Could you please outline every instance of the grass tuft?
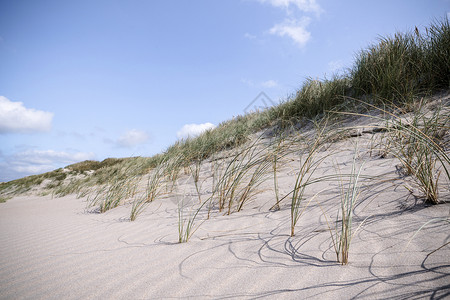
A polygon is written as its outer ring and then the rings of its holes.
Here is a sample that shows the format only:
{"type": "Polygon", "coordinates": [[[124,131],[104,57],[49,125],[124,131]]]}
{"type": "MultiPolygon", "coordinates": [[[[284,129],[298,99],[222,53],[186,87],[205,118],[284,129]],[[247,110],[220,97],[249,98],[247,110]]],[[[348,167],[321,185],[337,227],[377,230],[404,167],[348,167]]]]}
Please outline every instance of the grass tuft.
{"type": "Polygon", "coordinates": [[[347,189],[341,181],[341,196],[340,219],[337,216],[336,223],[336,240],[335,248],[338,262],[344,265],[348,263],[349,250],[350,248],[352,238],[358,229],[352,232],[353,215],[353,211],[360,194],[359,181],[363,164],[356,170],[357,147],[355,153],[352,165],[352,168],[347,189]]]}
{"type": "Polygon", "coordinates": [[[415,95],[441,89],[448,89],[450,85],[450,30],[449,21],[447,17],[440,21],[434,21],[422,35],[416,27],[414,32],[404,33],[398,33],[393,36],[382,37],[377,44],[371,46],[365,50],[361,51],[350,74],[353,96],[376,95],[382,98],[405,102],[413,100],[415,95]]]}

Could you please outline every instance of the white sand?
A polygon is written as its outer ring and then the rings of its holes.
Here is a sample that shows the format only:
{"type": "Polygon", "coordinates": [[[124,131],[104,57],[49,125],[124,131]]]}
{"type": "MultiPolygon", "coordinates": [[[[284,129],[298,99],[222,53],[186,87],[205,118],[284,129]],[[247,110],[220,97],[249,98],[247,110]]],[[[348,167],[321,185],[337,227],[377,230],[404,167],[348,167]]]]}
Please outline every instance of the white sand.
{"type": "MultiPolygon", "coordinates": [[[[275,203],[271,179],[264,183],[265,191],[253,201],[246,204],[243,211],[227,215],[216,213],[200,226],[188,243],[178,244],[178,217],[176,200],[173,196],[157,199],[133,222],[128,221],[130,205],[119,207],[103,214],[85,212],[85,199],[76,199],[74,195],[58,198],[31,196],[16,197],[0,205],[0,299],[141,299],[174,298],[217,299],[223,298],[328,299],[369,298],[390,299],[446,298],[450,296],[450,246],[439,247],[449,242],[449,224],[442,222],[428,225],[407,245],[415,231],[432,218],[449,217],[450,203],[426,207],[408,191],[403,180],[366,182],[355,212],[355,227],[369,216],[352,241],[348,265],[343,266],[337,263],[326,221],[318,203],[327,211],[328,217],[334,220],[340,199],[338,184],[328,182],[311,188],[307,193],[307,198],[326,188],[309,206],[297,224],[295,237],[290,237],[290,212],[288,199],[281,204],[281,210],[273,212],[268,210],[275,203]]],[[[331,150],[339,149],[338,155],[324,161],[318,172],[324,174],[335,171],[333,163],[347,169],[351,164],[355,139],[348,139],[335,144],[331,150]]],[[[363,173],[370,175],[384,174],[382,179],[397,178],[394,158],[382,159],[365,153],[363,148],[361,156],[365,163],[363,173]]],[[[285,194],[293,186],[296,161],[292,162],[280,170],[280,190],[285,194]]]]}

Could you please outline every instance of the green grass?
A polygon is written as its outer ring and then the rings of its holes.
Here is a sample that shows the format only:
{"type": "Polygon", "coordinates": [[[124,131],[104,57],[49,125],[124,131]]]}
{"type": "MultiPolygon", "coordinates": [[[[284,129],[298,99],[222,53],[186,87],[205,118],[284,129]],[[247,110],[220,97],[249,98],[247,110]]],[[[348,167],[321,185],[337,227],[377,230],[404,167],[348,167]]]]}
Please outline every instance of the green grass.
{"type": "Polygon", "coordinates": [[[14,194],[26,192],[47,178],[52,178],[54,186],[60,196],[74,192],[84,195],[82,186],[87,188],[97,185],[105,184],[110,176],[120,176],[121,170],[134,165],[135,174],[145,175],[163,161],[178,161],[170,171],[172,182],[176,181],[181,167],[188,167],[192,161],[202,161],[221,151],[228,150],[244,145],[254,133],[270,127],[287,128],[323,117],[330,111],[353,111],[360,103],[353,99],[357,98],[364,99],[367,103],[379,106],[384,104],[386,100],[401,107],[411,106],[419,97],[450,88],[450,28],[449,21],[447,17],[439,21],[435,21],[422,30],[415,29],[410,32],[395,34],[391,36],[380,38],[379,42],[366,48],[357,54],[354,64],[344,74],[321,80],[307,79],[297,92],[278,105],[262,111],[239,116],[227,121],[195,138],[178,141],[162,153],[149,158],[108,159],[101,162],[87,161],[67,166],[69,174],[91,174],[86,177],[58,185],[56,181],[65,181],[58,178],[64,176],[58,169],[48,173],[26,177],[18,180],[0,184],[0,194],[14,194]]]}
{"type": "Polygon", "coordinates": [[[371,95],[376,95],[382,98],[404,102],[412,101],[416,95],[442,89],[448,89],[450,84],[450,31],[449,20],[446,18],[441,21],[435,21],[421,34],[416,27],[414,32],[404,33],[398,33],[393,36],[381,38],[378,44],[371,46],[360,53],[350,74],[354,96],[371,95]]]}
{"type": "Polygon", "coordinates": [[[117,177],[113,177],[106,185],[100,186],[87,198],[88,208],[92,207],[97,206],[100,213],[103,213],[120,205],[124,203],[123,201],[132,197],[136,194],[137,182],[139,179],[134,177],[130,177],[123,179],[118,179],[117,177]]]}
{"type": "Polygon", "coordinates": [[[89,171],[94,171],[98,170],[102,168],[106,168],[111,167],[115,165],[124,161],[126,159],[120,158],[108,158],[100,162],[98,161],[89,160],[69,165],[66,168],[77,173],[83,173],[89,171]]]}
{"type": "Polygon", "coordinates": [[[341,190],[340,194],[341,198],[339,208],[336,217],[335,225],[333,229],[328,219],[327,215],[319,200],[317,203],[325,219],[331,236],[332,244],[336,254],[337,261],[343,265],[348,264],[349,253],[351,242],[356,233],[370,216],[363,220],[355,230],[353,228],[353,217],[355,208],[360,195],[360,190],[361,186],[360,179],[363,178],[373,180],[372,176],[365,176],[360,173],[364,164],[363,162],[357,170],[358,144],[356,143],[350,174],[342,174],[340,170],[339,170],[338,174],[324,177],[325,180],[333,180],[340,179],[340,186],[341,190]]]}
{"type": "Polygon", "coordinates": [[[199,182],[200,178],[200,173],[202,165],[202,160],[200,159],[195,159],[192,164],[189,165],[189,169],[191,173],[198,198],[200,204],[202,202],[201,197],[201,182],[199,182]]]}
{"type": "MultiPolygon", "coordinates": [[[[377,125],[384,135],[384,156],[391,154],[399,160],[406,174],[411,177],[427,202],[434,204],[440,203],[440,178],[450,182],[450,162],[447,146],[441,140],[449,132],[449,115],[440,109],[427,111],[419,99],[450,88],[450,25],[447,17],[440,21],[435,21],[427,28],[380,38],[378,42],[359,52],[353,65],[344,74],[323,79],[307,79],[296,92],[278,105],[259,111],[235,117],[196,137],[177,141],[163,152],[152,157],[109,158],[100,162],[91,160],[73,164],[61,169],[0,184],[0,204],[13,195],[30,191],[34,187],[46,183],[44,192],[59,196],[75,193],[80,197],[87,197],[88,207],[94,207],[101,213],[131,201],[130,221],[134,221],[163,191],[164,183],[167,194],[177,188],[183,169],[193,182],[198,199],[187,199],[187,193],[178,204],[178,243],[188,242],[200,225],[208,219],[213,208],[227,215],[241,211],[261,190],[267,179],[273,180],[274,204],[271,210],[280,210],[280,203],[290,196],[290,235],[294,236],[297,223],[310,204],[320,192],[308,198],[307,187],[316,183],[341,179],[341,199],[335,225],[332,231],[325,212],[317,200],[328,225],[338,262],[347,264],[352,239],[359,228],[353,229],[353,212],[360,195],[360,178],[374,179],[361,174],[361,168],[356,167],[356,150],[350,174],[327,174],[320,177],[312,176],[326,157],[319,154],[321,147],[326,143],[348,137],[348,132],[337,130],[334,136],[328,135],[328,128],[339,124],[329,124],[330,114],[337,112],[341,114],[370,116],[368,110],[377,110],[382,116],[371,116],[382,125],[377,125]],[[294,153],[300,153],[300,165],[290,192],[281,197],[278,185],[278,172],[283,159],[294,153]],[[203,193],[202,168],[209,161],[211,165],[211,192],[203,193]],[[308,139],[297,134],[297,128],[316,124],[315,135],[308,139]],[[189,200],[190,212],[186,212],[184,200],[189,200]],[[146,185],[140,191],[139,183],[146,179],[146,185]],[[203,194],[209,194],[206,199],[201,199],[203,194]],[[344,185],[343,178],[349,178],[344,185]]],[[[430,223],[426,222],[418,231],[430,223]]]]}
{"type": "Polygon", "coordinates": [[[44,173],[39,175],[33,175],[29,176],[19,179],[3,183],[0,183],[0,194],[6,194],[11,195],[24,193],[29,191],[33,187],[39,185],[46,179],[53,181],[61,181],[65,179],[67,175],[63,171],[62,169],[58,169],[53,171],[44,173]]]}
{"type": "MultiPolygon", "coordinates": [[[[385,121],[389,133],[386,138],[392,146],[390,152],[399,159],[404,168],[406,175],[411,175],[424,196],[425,201],[434,204],[439,204],[439,189],[438,182],[441,175],[446,176],[448,182],[450,182],[450,159],[441,139],[447,134],[450,129],[450,118],[448,114],[442,112],[441,108],[437,108],[432,111],[427,112],[425,107],[421,105],[408,115],[404,112],[400,114],[389,113],[385,111],[390,118],[385,121]]],[[[398,107],[397,111],[402,111],[398,107]]]]}
{"type": "Polygon", "coordinates": [[[336,230],[335,249],[338,261],[342,264],[348,264],[349,251],[352,239],[359,227],[353,232],[353,213],[355,206],[360,194],[360,184],[359,182],[362,168],[362,164],[357,171],[356,166],[356,161],[358,152],[358,148],[356,147],[355,153],[352,165],[352,168],[348,184],[347,184],[346,188],[341,181],[341,200],[340,215],[339,212],[336,221],[336,230]]]}
{"type": "Polygon", "coordinates": [[[220,212],[226,208],[226,213],[230,214],[235,211],[239,211],[243,209],[244,204],[250,200],[258,191],[258,187],[267,179],[268,171],[271,165],[270,154],[266,154],[269,150],[270,146],[261,142],[263,134],[261,134],[247,145],[231,153],[229,159],[223,161],[223,165],[216,169],[217,173],[214,175],[215,179],[215,184],[213,187],[213,194],[217,196],[217,204],[220,212]]]}
{"type": "Polygon", "coordinates": [[[441,134],[446,134],[449,128],[449,116],[441,114],[439,109],[435,110],[432,115],[428,117],[419,109],[414,111],[412,118],[405,124],[397,120],[397,130],[393,131],[392,138],[395,142],[394,152],[396,156],[401,162],[408,175],[412,175],[416,181],[419,188],[424,196],[426,202],[436,204],[440,203],[438,183],[441,172],[438,167],[439,160],[443,162],[444,173],[448,176],[447,169],[449,165],[448,157],[443,149],[434,149],[440,147],[438,139],[441,134]]]}
{"type": "Polygon", "coordinates": [[[385,108],[381,108],[368,103],[364,103],[372,109],[381,113],[382,116],[353,113],[345,113],[347,114],[363,116],[372,118],[381,124],[374,126],[385,132],[382,142],[385,146],[383,157],[390,153],[400,161],[404,175],[411,176],[419,190],[420,190],[425,201],[431,204],[437,204],[441,202],[439,196],[439,180],[441,176],[445,176],[447,183],[450,182],[450,158],[446,149],[449,145],[443,140],[450,130],[450,117],[447,111],[442,106],[442,104],[433,105],[431,109],[421,101],[416,103],[414,109],[410,112],[392,103],[388,104],[385,108]]]}
{"type": "MultiPolygon", "coordinates": [[[[132,198],[136,195],[138,184],[141,178],[142,169],[146,167],[145,163],[147,160],[140,158],[134,158],[115,165],[113,167],[105,169],[103,174],[94,176],[95,181],[91,181],[90,184],[94,183],[94,187],[89,191],[89,195],[87,199],[87,208],[96,207],[102,213],[114,208],[124,203],[125,200],[132,198]]],[[[89,180],[84,188],[88,189],[89,180]]],[[[89,176],[87,180],[91,179],[89,176]]]]}
{"type": "Polygon", "coordinates": [[[206,219],[202,220],[198,225],[198,218],[199,214],[202,209],[210,200],[207,200],[202,203],[196,208],[191,208],[189,214],[186,219],[185,210],[185,204],[184,199],[178,203],[178,243],[184,243],[189,241],[189,240],[202,223],[206,221],[206,219]]]}

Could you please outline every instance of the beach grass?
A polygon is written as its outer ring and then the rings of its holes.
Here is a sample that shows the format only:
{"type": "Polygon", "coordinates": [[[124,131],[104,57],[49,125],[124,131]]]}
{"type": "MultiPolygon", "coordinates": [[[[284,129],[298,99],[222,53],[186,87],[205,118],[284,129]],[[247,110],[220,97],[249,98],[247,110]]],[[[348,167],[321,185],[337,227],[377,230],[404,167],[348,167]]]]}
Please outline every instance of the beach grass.
{"type": "Polygon", "coordinates": [[[449,116],[440,114],[440,109],[435,109],[429,118],[420,109],[414,111],[412,118],[404,123],[397,121],[396,124],[398,129],[393,131],[393,138],[395,138],[396,143],[394,148],[396,157],[400,160],[407,174],[413,176],[424,197],[425,201],[434,204],[440,203],[438,185],[440,176],[443,169],[445,174],[447,174],[447,179],[450,179],[448,172],[449,162],[448,157],[444,150],[440,147],[439,137],[445,135],[449,128],[449,116]]]}
{"type": "Polygon", "coordinates": [[[368,117],[378,121],[381,125],[375,126],[377,129],[385,131],[383,142],[385,145],[389,145],[383,152],[393,154],[400,161],[404,171],[404,175],[411,176],[420,190],[425,201],[432,204],[437,204],[440,202],[439,197],[439,179],[441,175],[445,176],[447,183],[450,182],[450,158],[446,149],[448,146],[443,139],[448,133],[450,129],[450,118],[447,110],[443,108],[441,104],[434,105],[433,109],[428,109],[424,102],[415,103],[417,107],[409,113],[404,109],[392,103],[382,108],[376,106],[368,103],[364,103],[376,111],[381,112],[381,116],[353,113],[351,115],[358,115],[368,117]]]}
{"type": "Polygon", "coordinates": [[[267,179],[268,171],[271,165],[270,154],[267,155],[270,145],[263,143],[262,139],[265,133],[261,133],[252,142],[230,153],[228,158],[215,170],[214,178],[215,187],[213,185],[214,195],[216,195],[219,212],[225,209],[228,215],[235,211],[239,211],[243,208],[244,204],[248,201],[258,192],[257,188],[267,179]]]}
{"type": "MultiPolygon", "coordinates": [[[[239,116],[220,124],[215,129],[209,130],[197,137],[178,141],[163,153],[147,159],[146,167],[155,167],[161,160],[176,157],[183,157],[182,165],[187,166],[194,160],[203,160],[218,152],[231,149],[242,145],[249,140],[251,134],[272,126],[288,127],[308,120],[322,117],[329,111],[347,111],[354,108],[356,98],[381,106],[384,99],[405,107],[416,101],[418,96],[428,95],[450,88],[450,27],[448,17],[440,20],[436,20],[422,30],[415,28],[411,32],[397,33],[392,36],[381,37],[378,42],[359,52],[352,67],[342,74],[328,79],[307,79],[299,90],[278,105],[261,111],[239,116]]],[[[95,184],[101,184],[105,179],[104,175],[117,164],[132,163],[129,159],[108,159],[101,162],[88,161],[68,166],[74,173],[84,173],[94,170],[97,178],[95,184]]],[[[0,184],[0,193],[22,193],[27,191],[33,186],[39,185],[46,177],[55,175],[54,171],[41,175],[36,175],[6,183],[0,184]]],[[[76,190],[70,188],[60,194],[70,193],[76,190]]],[[[87,179],[84,184],[92,184],[87,179]]]]}
{"type": "Polygon", "coordinates": [[[192,164],[189,165],[189,167],[194,184],[198,198],[200,204],[202,202],[201,197],[201,183],[199,182],[200,180],[200,173],[202,165],[202,160],[198,159],[194,159],[192,164]]]}
{"type": "Polygon", "coordinates": [[[321,128],[317,127],[315,136],[310,140],[303,141],[307,149],[301,149],[300,156],[300,164],[294,187],[292,191],[290,210],[291,210],[290,215],[291,222],[290,223],[290,235],[295,236],[295,226],[310,202],[315,196],[310,198],[307,205],[302,206],[306,189],[311,184],[320,182],[323,178],[313,178],[314,173],[326,157],[327,156],[317,157],[317,155],[322,143],[322,139],[324,139],[324,128],[327,128],[325,123],[321,128]]]}
{"type": "Polygon", "coordinates": [[[350,74],[352,83],[353,95],[357,97],[364,95],[375,95],[383,99],[388,99],[402,103],[413,101],[415,96],[419,94],[428,93],[433,90],[448,89],[450,81],[450,30],[449,21],[447,17],[439,21],[435,21],[421,33],[417,27],[413,32],[402,33],[380,38],[377,44],[370,46],[359,54],[350,74]]]}
{"type": "Polygon", "coordinates": [[[178,202],[178,210],[177,208],[178,216],[178,243],[185,243],[189,241],[189,240],[195,232],[208,218],[202,220],[198,224],[198,219],[199,214],[206,204],[210,202],[211,198],[209,198],[202,203],[198,204],[198,208],[195,208],[195,204],[191,203],[192,204],[189,211],[188,215],[186,217],[185,207],[186,205],[185,200],[186,196],[184,194],[182,200],[178,202]]]}
{"type": "MultiPolygon", "coordinates": [[[[357,145],[352,165],[351,173],[349,177],[349,182],[345,185],[341,180],[341,203],[339,212],[336,219],[336,228],[335,249],[338,262],[344,265],[348,263],[349,252],[352,239],[356,233],[359,227],[355,230],[353,230],[353,212],[360,194],[360,177],[363,164],[357,169],[357,162],[358,148],[357,145]]],[[[363,221],[360,226],[364,223],[363,221]]]]}
{"type": "MultiPolygon", "coordinates": [[[[421,32],[416,28],[411,32],[380,38],[377,43],[358,53],[354,65],[342,74],[323,79],[308,78],[296,92],[277,105],[263,110],[235,117],[195,137],[179,140],[159,154],[149,157],[109,158],[102,161],[85,161],[39,175],[35,175],[0,184],[0,203],[4,203],[14,195],[31,191],[36,186],[41,188],[40,195],[64,196],[70,194],[85,198],[89,212],[102,213],[124,204],[131,205],[129,220],[133,223],[155,201],[165,194],[177,201],[176,215],[170,227],[174,232],[178,226],[178,243],[187,243],[202,224],[211,218],[237,213],[246,209],[258,194],[273,188],[273,194],[267,198],[269,212],[261,212],[270,216],[277,213],[277,224],[290,231],[287,240],[309,240],[310,236],[299,229],[310,212],[310,204],[316,201],[324,216],[331,236],[331,243],[326,251],[331,251],[334,265],[334,250],[337,262],[343,265],[349,264],[350,248],[357,246],[353,239],[369,217],[363,220],[355,214],[355,209],[361,201],[361,187],[365,179],[377,185],[376,178],[362,172],[364,163],[359,163],[359,150],[357,145],[351,162],[351,152],[337,168],[344,166],[345,174],[322,169],[322,163],[333,155],[338,155],[342,149],[328,150],[328,145],[352,138],[358,139],[363,130],[373,135],[369,149],[371,160],[374,149],[379,150],[379,159],[390,158],[400,174],[397,179],[408,191],[411,181],[417,190],[409,190],[414,196],[434,205],[446,202],[450,184],[449,132],[450,126],[448,103],[440,104],[425,101],[433,96],[450,90],[450,21],[446,18],[435,22],[421,32]],[[340,128],[340,121],[350,123],[352,117],[364,117],[376,122],[367,125],[340,128]],[[323,203],[336,215],[334,225],[329,221],[323,203]],[[284,177],[280,188],[280,174],[284,166],[291,168],[284,177]],[[326,187],[319,191],[311,192],[317,183],[326,187]],[[298,160],[299,165],[295,165],[293,157],[298,160]],[[323,196],[324,189],[331,193],[323,196]]],[[[416,231],[406,246],[428,225],[440,222],[449,223],[449,217],[429,220],[416,231]]],[[[230,228],[206,228],[208,238],[215,239],[230,228]]],[[[322,230],[314,227],[314,238],[323,239],[322,230]]],[[[261,241],[268,231],[256,233],[261,241]]],[[[324,243],[330,243],[325,229],[324,243]]],[[[263,247],[272,247],[265,239],[263,247]]],[[[449,244],[447,240],[436,251],[449,244]]],[[[176,212],[170,205],[167,211],[176,212]]]]}
{"type": "Polygon", "coordinates": [[[276,135],[274,140],[271,144],[270,154],[272,163],[273,183],[273,187],[275,198],[275,204],[269,210],[274,211],[280,210],[280,201],[286,197],[281,197],[278,182],[278,176],[279,168],[286,163],[285,161],[288,156],[294,152],[292,149],[293,147],[296,151],[302,137],[293,137],[290,133],[292,128],[280,131],[276,135]]]}
{"type": "MultiPolygon", "coordinates": [[[[413,239],[423,230],[428,226],[431,224],[442,223],[447,224],[445,225],[450,225],[450,216],[446,216],[448,217],[437,218],[433,218],[427,221],[418,228],[414,233],[409,240],[405,247],[404,251],[408,248],[413,239]]],[[[447,241],[436,249],[430,252],[427,256],[428,256],[450,244],[450,241],[447,240],[447,241]]]]}
{"type": "MultiPolygon", "coordinates": [[[[290,196],[290,235],[294,236],[297,222],[316,195],[305,199],[307,186],[326,180],[336,180],[336,173],[317,178],[312,177],[324,158],[318,154],[320,147],[333,138],[325,138],[330,113],[335,112],[368,116],[367,111],[374,110],[382,113],[372,118],[384,124],[376,125],[384,134],[384,156],[393,155],[399,160],[406,175],[413,179],[426,202],[436,204],[441,203],[442,182],[450,182],[450,161],[447,147],[441,139],[448,134],[448,111],[439,109],[425,110],[426,105],[419,105],[422,98],[450,89],[450,22],[446,17],[421,30],[416,28],[410,32],[380,38],[378,42],[359,52],[352,67],[342,74],[323,79],[307,79],[297,91],[275,106],[259,111],[237,116],[196,137],[177,141],[163,152],[152,157],[110,158],[102,161],[85,161],[39,175],[35,175],[0,184],[0,199],[27,192],[34,187],[42,185],[45,192],[52,192],[56,197],[74,193],[81,197],[87,197],[88,207],[95,207],[101,213],[132,200],[129,220],[134,221],[163,191],[164,183],[169,194],[175,189],[184,169],[189,171],[195,187],[198,203],[187,216],[182,203],[178,206],[178,218],[179,242],[187,242],[199,225],[198,220],[200,212],[207,207],[207,219],[214,208],[223,213],[228,214],[241,211],[262,189],[268,179],[273,180],[274,198],[273,210],[279,210],[281,202],[290,196]],[[293,186],[287,195],[280,195],[278,179],[279,168],[284,157],[291,155],[295,151],[302,154],[293,186]],[[290,142],[288,134],[267,138],[267,132],[274,129],[298,135],[298,129],[319,123],[314,139],[297,138],[290,142]],[[212,164],[211,192],[206,199],[202,199],[201,168],[208,159],[212,164]],[[147,180],[145,189],[142,193],[138,187],[145,175],[147,180]]],[[[362,176],[354,163],[348,184],[342,192],[340,207],[339,228],[333,238],[338,261],[345,265],[348,261],[348,252],[354,232],[352,228],[352,211],[359,195],[359,180],[362,176]]]]}

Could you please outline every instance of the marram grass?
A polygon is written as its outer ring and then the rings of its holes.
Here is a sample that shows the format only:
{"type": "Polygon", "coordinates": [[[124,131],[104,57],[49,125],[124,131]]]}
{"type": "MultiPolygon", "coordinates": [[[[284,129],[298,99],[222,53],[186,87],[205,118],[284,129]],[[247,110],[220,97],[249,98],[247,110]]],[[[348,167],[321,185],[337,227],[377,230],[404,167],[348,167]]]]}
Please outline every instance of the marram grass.
{"type": "MultiPolygon", "coordinates": [[[[222,123],[214,129],[206,132],[198,137],[176,142],[163,153],[146,159],[143,167],[138,167],[140,174],[146,174],[149,168],[154,168],[163,160],[182,156],[181,165],[188,166],[192,160],[207,158],[218,152],[231,149],[242,145],[249,140],[251,134],[271,126],[288,127],[308,119],[313,119],[323,116],[328,111],[346,111],[354,107],[354,98],[363,98],[377,105],[383,104],[379,99],[386,99],[401,106],[413,103],[419,95],[428,95],[441,90],[450,88],[450,27],[448,17],[435,21],[423,29],[415,29],[410,32],[396,34],[382,38],[375,44],[368,47],[357,55],[355,62],[346,73],[323,80],[308,79],[298,91],[278,105],[259,112],[247,114],[222,123]]],[[[93,169],[95,173],[83,181],[83,185],[91,186],[104,183],[108,177],[115,174],[107,174],[109,170],[118,169],[115,165],[132,163],[133,159],[109,159],[102,162],[88,161],[70,166],[74,172],[87,172],[93,169]]],[[[51,174],[30,176],[22,179],[0,184],[0,194],[14,194],[26,192],[33,186],[40,184],[46,177],[55,175],[51,174]]],[[[69,187],[61,191],[61,196],[78,190],[69,187]]]]}

